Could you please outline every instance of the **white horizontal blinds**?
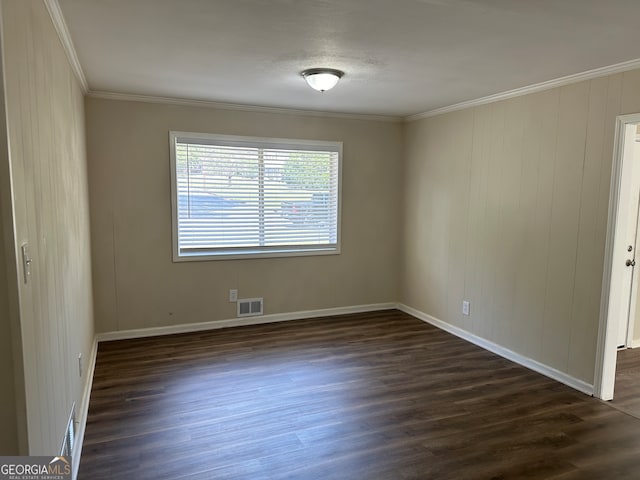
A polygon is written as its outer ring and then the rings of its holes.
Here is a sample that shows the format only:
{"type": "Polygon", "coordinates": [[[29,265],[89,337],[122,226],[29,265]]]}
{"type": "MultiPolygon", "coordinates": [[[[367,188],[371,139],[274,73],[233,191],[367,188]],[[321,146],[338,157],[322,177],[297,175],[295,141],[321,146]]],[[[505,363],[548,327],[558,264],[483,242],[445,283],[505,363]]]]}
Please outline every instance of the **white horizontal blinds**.
{"type": "Polygon", "coordinates": [[[270,145],[248,144],[211,144],[207,141],[202,141],[179,138],[176,143],[176,167],[178,234],[179,249],[183,253],[203,251],[246,250],[250,251],[289,248],[294,249],[325,248],[337,245],[339,152],[309,149],[275,148],[270,145]]]}

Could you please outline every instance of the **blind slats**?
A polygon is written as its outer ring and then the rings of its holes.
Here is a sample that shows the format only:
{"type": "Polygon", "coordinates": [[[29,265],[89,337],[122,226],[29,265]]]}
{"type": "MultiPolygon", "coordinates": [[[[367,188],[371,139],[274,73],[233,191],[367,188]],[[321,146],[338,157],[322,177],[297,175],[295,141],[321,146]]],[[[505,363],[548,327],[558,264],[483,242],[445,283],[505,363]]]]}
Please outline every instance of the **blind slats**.
{"type": "Polygon", "coordinates": [[[213,141],[178,137],[175,143],[175,171],[177,223],[179,252],[189,254],[202,251],[211,253],[242,249],[270,251],[278,247],[293,249],[335,248],[338,240],[338,203],[339,151],[328,150],[324,151],[314,147],[294,149],[271,148],[267,145],[255,144],[239,145],[239,140],[233,140],[234,145],[216,145],[213,141]]]}

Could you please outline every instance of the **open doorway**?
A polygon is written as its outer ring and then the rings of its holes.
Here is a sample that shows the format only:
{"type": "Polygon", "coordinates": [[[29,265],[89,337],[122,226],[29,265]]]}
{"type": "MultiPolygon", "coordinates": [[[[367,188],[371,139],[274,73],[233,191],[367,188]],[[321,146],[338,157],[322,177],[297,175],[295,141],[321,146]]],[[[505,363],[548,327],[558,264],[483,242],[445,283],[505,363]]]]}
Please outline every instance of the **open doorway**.
{"type": "MultiPolygon", "coordinates": [[[[620,116],[617,120],[610,199],[600,319],[600,328],[595,382],[595,395],[604,400],[613,400],[616,387],[620,390],[621,396],[628,399],[633,396],[626,388],[640,382],[640,349],[632,350],[640,346],[640,307],[638,303],[640,280],[640,255],[636,251],[640,244],[640,114],[620,116]],[[616,383],[616,366],[622,367],[618,372],[616,383]],[[629,375],[637,377],[629,381],[629,375]]],[[[640,417],[640,395],[637,395],[637,409],[640,417]]]]}

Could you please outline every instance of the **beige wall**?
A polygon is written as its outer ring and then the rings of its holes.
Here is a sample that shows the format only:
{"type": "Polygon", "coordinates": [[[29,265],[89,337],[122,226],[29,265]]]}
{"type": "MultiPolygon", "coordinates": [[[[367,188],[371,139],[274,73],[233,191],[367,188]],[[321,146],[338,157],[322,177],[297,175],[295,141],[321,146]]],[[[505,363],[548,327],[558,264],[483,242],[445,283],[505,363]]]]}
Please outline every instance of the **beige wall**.
{"type": "Polygon", "coordinates": [[[589,383],[593,384],[615,120],[616,115],[640,111],[640,71],[636,70],[409,123],[405,132],[405,213],[402,303],[589,383]],[[471,301],[471,317],[461,316],[461,300],[471,301]]]}
{"type": "Polygon", "coordinates": [[[33,455],[49,455],[58,453],[72,404],[76,401],[79,410],[86,377],[79,378],[77,356],[81,353],[86,360],[90,357],[93,335],[88,196],[87,188],[83,94],[71,69],[45,6],[41,0],[2,0],[2,18],[10,160],[12,172],[15,232],[15,249],[12,261],[19,257],[17,250],[22,243],[29,242],[33,259],[32,275],[28,285],[18,280],[20,304],[19,319],[22,336],[21,351],[14,353],[14,361],[23,362],[27,412],[28,452],[33,455]]]}
{"type": "Polygon", "coordinates": [[[265,313],[269,314],[396,301],[399,278],[401,147],[401,124],[386,122],[236,111],[89,98],[86,103],[96,323],[97,330],[102,332],[236,318],[235,305],[228,302],[228,289],[238,287],[240,298],[265,297],[265,313]],[[342,250],[340,255],[326,256],[172,263],[169,148],[168,135],[170,130],[242,135],[344,141],[343,172],[342,250]]]}

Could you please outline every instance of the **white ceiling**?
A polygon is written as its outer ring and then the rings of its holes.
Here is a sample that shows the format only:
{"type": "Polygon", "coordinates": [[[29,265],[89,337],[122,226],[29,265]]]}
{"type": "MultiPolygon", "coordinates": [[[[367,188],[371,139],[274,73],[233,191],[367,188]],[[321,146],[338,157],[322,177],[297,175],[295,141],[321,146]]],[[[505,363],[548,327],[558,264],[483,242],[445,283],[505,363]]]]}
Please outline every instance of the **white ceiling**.
{"type": "Polygon", "coordinates": [[[640,58],[640,0],[58,0],[91,91],[168,97],[250,105],[360,114],[407,116],[570,75],[640,58]],[[298,73],[307,68],[324,66],[344,70],[345,76],[334,90],[321,94],[308,87],[298,73]]]}

